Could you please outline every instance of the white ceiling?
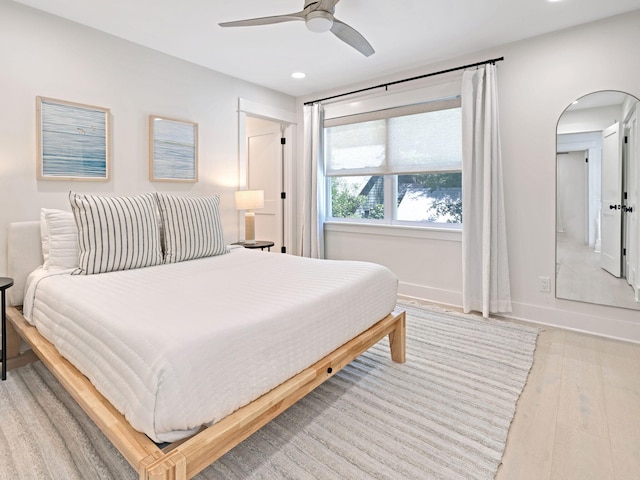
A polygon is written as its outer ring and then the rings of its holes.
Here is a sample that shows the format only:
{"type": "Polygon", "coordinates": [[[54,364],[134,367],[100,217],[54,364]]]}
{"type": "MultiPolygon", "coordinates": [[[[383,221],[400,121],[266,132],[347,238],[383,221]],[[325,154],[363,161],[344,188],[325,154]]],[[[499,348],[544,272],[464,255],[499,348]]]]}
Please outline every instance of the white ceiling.
{"type": "Polygon", "coordinates": [[[217,24],[221,22],[297,12],[303,8],[303,0],[17,0],[22,3],[203,66],[295,96],[310,94],[391,74],[548,32],[639,9],[640,0],[459,0],[437,1],[415,0],[342,0],[336,5],[335,16],[364,35],[377,52],[371,56],[365,57],[329,33],[318,34],[307,31],[303,21],[253,27],[221,28],[217,24]],[[304,71],[308,76],[302,80],[291,79],[294,71],[304,71]]]}

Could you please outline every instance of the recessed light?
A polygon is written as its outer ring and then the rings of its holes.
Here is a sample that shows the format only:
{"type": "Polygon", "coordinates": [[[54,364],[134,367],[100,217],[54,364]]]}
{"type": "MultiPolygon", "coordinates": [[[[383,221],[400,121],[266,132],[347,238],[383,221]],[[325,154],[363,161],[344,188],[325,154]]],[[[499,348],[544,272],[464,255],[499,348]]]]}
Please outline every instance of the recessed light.
{"type": "Polygon", "coordinates": [[[292,77],[296,79],[302,79],[306,77],[306,74],[302,72],[295,72],[291,74],[292,77]]]}

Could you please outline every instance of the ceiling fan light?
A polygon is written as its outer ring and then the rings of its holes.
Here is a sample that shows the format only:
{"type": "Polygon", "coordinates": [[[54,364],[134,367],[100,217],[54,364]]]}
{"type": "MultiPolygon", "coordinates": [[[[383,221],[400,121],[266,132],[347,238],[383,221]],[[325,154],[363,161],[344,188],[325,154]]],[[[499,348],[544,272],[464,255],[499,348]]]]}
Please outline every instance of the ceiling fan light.
{"type": "Polygon", "coordinates": [[[328,32],[332,28],[333,24],[333,18],[331,14],[327,12],[321,11],[315,11],[308,14],[305,20],[307,28],[311,31],[317,33],[321,33],[328,32]]]}

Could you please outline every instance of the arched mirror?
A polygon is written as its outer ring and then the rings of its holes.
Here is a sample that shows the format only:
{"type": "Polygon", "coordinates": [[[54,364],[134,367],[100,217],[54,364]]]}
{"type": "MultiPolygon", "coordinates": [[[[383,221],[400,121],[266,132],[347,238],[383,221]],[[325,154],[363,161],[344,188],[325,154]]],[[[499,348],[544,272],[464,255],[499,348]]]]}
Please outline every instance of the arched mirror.
{"type": "Polygon", "coordinates": [[[640,310],[640,177],[640,102],[636,97],[620,91],[600,91],[583,96],[568,106],[560,117],[557,126],[556,219],[556,297],[566,299],[640,310]]]}

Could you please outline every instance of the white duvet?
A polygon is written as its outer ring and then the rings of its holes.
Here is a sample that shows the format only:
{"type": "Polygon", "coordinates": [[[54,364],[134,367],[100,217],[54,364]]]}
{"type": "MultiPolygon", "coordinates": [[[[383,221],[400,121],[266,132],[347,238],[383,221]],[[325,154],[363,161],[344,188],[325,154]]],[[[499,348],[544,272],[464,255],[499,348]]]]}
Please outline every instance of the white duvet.
{"type": "Polygon", "coordinates": [[[318,260],[236,248],[226,255],[166,265],[86,276],[38,270],[31,275],[27,285],[24,304],[25,317],[74,364],[127,419],[133,427],[158,442],[174,441],[192,434],[202,425],[215,422],[268,391],[337,348],[391,312],[396,305],[397,279],[387,268],[372,263],[318,260]]]}

